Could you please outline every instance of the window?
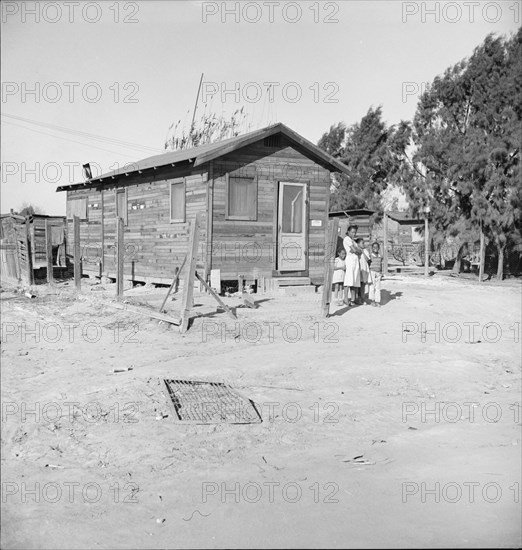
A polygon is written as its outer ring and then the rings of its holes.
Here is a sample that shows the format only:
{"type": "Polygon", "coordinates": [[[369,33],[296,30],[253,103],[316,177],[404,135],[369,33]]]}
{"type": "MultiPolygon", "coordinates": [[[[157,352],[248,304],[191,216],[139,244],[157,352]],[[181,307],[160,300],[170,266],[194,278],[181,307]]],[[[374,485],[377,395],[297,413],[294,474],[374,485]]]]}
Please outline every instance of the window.
{"type": "Polygon", "coordinates": [[[117,190],[116,195],[116,218],[121,217],[124,221],[124,225],[128,225],[128,216],[127,193],[127,189],[120,189],[122,190],[117,190]]]}
{"type": "Polygon", "coordinates": [[[87,198],[83,198],[79,199],[72,199],[67,202],[67,219],[72,220],[74,216],[78,216],[81,221],[87,221],[87,198]]]}
{"type": "Polygon", "coordinates": [[[181,222],[185,222],[185,179],[170,184],[170,223],[181,222]]]}
{"type": "Polygon", "coordinates": [[[239,177],[227,174],[226,205],[226,219],[233,220],[257,220],[257,182],[255,178],[249,177],[239,177]]]}
{"type": "Polygon", "coordinates": [[[301,233],[304,231],[303,224],[303,217],[305,205],[303,192],[304,188],[302,185],[291,185],[287,184],[283,186],[282,207],[282,233],[301,233]]]}

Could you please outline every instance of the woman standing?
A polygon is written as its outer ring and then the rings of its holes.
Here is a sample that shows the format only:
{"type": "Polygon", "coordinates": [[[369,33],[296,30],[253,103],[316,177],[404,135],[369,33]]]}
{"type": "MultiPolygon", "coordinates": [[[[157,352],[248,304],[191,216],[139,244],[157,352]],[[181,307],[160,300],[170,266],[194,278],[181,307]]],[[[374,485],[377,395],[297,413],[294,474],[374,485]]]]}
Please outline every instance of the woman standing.
{"type": "Polygon", "coordinates": [[[346,288],[345,293],[346,291],[344,302],[346,305],[351,306],[355,301],[358,290],[360,286],[360,272],[359,257],[362,252],[355,242],[355,240],[358,228],[356,225],[349,225],[346,235],[343,241],[343,245],[346,251],[346,258],[345,262],[346,266],[346,270],[344,284],[346,288]]]}

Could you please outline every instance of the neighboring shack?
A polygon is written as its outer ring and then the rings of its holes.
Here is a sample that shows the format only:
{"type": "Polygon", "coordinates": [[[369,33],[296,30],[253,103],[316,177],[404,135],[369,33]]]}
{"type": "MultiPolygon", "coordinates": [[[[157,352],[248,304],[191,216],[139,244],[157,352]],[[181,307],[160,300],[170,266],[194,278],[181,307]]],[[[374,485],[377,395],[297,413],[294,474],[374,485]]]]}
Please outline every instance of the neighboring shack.
{"type": "Polygon", "coordinates": [[[188,250],[189,227],[198,212],[203,214],[198,260],[207,281],[211,270],[220,270],[221,280],[236,280],[240,277],[254,281],[260,277],[285,279],[296,284],[321,284],[323,280],[331,172],[345,172],[347,167],[281,123],[233,138],[187,150],[167,152],[75,185],[61,186],[56,191],[67,191],[67,254],[73,253],[72,216],[78,216],[80,221],[80,238],[83,272],[90,275],[116,277],[115,247],[117,217],[123,218],[125,229],[125,280],[169,284],[188,250]]]}
{"type": "Polygon", "coordinates": [[[2,280],[32,284],[34,280],[34,270],[47,267],[46,221],[51,232],[51,239],[53,266],[58,267],[66,267],[65,232],[65,216],[50,216],[35,214],[25,217],[11,213],[0,215],[0,247],[2,280]]]}
{"type": "Polygon", "coordinates": [[[357,225],[357,238],[364,238],[366,248],[370,248],[372,235],[372,217],[376,212],[372,210],[364,209],[352,209],[350,210],[345,210],[332,212],[328,213],[330,218],[338,218],[339,220],[337,247],[336,253],[343,249],[343,240],[346,235],[347,230],[350,225],[357,225]]]}

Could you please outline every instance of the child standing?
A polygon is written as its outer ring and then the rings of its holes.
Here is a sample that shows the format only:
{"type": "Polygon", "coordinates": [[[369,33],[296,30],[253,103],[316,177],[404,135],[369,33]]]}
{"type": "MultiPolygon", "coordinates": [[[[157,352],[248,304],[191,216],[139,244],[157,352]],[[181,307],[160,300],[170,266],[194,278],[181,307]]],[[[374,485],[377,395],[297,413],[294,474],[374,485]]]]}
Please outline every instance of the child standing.
{"type": "Polygon", "coordinates": [[[361,251],[361,254],[359,258],[360,269],[361,279],[361,284],[359,294],[359,302],[363,305],[365,298],[366,288],[369,283],[370,277],[370,269],[369,265],[370,259],[370,253],[364,246],[364,240],[360,237],[356,242],[361,251]]]}
{"type": "Polygon", "coordinates": [[[356,225],[350,225],[347,230],[345,238],[343,240],[343,245],[346,252],[346,273],[344,282],[345,290],[345,296],[344,303],[349,307],[355,302],[356,296],[360,286],[360,274],[359,257],[362,253],[355,241],[358,228],[356,225]]]}
{"type": "Polygon", "coordinates": [[[373,306],[380,307],[381,295],[381,287],[383,258],[380,254],[380,246],[378,242],[374,242],[372,245],[372,250],[370,256],[370,277],[369,296],[373,306]]]}
{"type": "Polygon", "coordinates": [[[332,283],[334,294],[336,301],[337,305],[343,305],[344,288],[343,290],[345,276],[346,266],[346,252],[343,248],[338,254],[335,259],[333,276],[332,283]]]}

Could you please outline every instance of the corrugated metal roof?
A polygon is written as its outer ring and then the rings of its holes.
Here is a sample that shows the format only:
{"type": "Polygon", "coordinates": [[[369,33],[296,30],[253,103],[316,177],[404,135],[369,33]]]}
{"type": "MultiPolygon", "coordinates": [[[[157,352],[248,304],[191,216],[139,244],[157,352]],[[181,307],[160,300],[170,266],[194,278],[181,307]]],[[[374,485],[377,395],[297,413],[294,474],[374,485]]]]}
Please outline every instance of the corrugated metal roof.
{"type": "Polygon", "coordinates": [[[217,142],[183,150],[173,151],[168,151],[164,153],[156,155],[134,162],[127,163],[124,167],[105,173],[98,177],[92,179],[92,181],[130,173],[140,170],[144,170],[156,167],[165,166],[182,162],[196,158],[204,154],[218,150],[227,145],[235,143],[238,139],[245,136],[238,136],[217,142]]]}
{"type": "Polygon", "coordinates": [[[149,157],[134,163],[129,163],[123,167],[94,178],[88,181],[72,185],[58,187],[56,191],[62,191],[79,186],[91,185],[109,178],[113,179],[120,176],[150,169],[158,168],[163,166],[174,165],[189,161],[194,161],[194,166],[198,166],[280,132],[306,151],[313,157],[330,170],[344,172],[348,170],[345,165],[283,124],[278,122],[277,124],[217,142],[189,149],[167,152],[149,157]]]}

